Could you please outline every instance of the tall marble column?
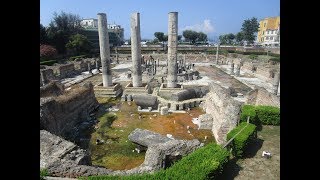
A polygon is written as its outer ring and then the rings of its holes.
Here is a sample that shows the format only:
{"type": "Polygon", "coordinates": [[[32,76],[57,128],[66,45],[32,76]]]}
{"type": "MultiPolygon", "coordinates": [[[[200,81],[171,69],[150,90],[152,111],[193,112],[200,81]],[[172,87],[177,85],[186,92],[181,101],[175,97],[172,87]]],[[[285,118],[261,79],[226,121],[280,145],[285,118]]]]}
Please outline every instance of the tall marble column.
{"type": "Polygon", "coordinates": [[[100,52],[102,71],[102,75],[103,87],[108,87],[113,86],[112,79],[112,75],[110,65],[110,53],[109,38],[107,26],[107,18],[105,13],[98,13],[98,28],[99,40],[100,52]]]}
{"type": "Polygon", "coordinates": [[[178,34],[178,12],[171,12],[169,13],[168,26],[168,66],[167,83],[167,87],[170,88],[175,88],[177,85],[177,44],[178,38],[177,40],[178,34]]]}
{"type": "Polygon", "coordinates": [[[140,14],[138,13],[132,13],[131,18],[131,45],[132,65],[133,65],[132,72],[133,78],[132,83],[133,81],[133,87],[141,87],[142,85],[142,79],[141,60],[141,44],[140,25],[140,14]]]}

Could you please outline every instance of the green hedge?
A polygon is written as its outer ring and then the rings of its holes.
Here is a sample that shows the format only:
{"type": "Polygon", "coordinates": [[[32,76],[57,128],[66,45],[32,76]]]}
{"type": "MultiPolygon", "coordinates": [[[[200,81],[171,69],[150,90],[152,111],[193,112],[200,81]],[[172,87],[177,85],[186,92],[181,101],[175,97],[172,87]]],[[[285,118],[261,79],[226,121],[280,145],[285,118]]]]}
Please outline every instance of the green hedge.
{"type": "Polygon", "coordinates": [[[243,157],[244,153],[245,150],[249,142],[254,139],[256,131],[256,126],[252,124],[244,122],[242,122],[235,128],[227,134],[227,140],[229,140],[233,137],[242,129],[244,130],[234,138],[233,143],[233,155],[237,157],[243,157]],[[244,126],[248,125],[247,126],[247,127],[244,126]],[[245,128],[245,129],[242,128],[246,127],[245,128]]]}
{"type": "Polygon", "coordinates": [[[268,59],[271,61],[280,62],[280,57],[274,57],[272,58],[268,59]]]}
{"type": "Polygon", "coordinates": [[[257,125],[260,123],[264,125],[280,125],[280,108],[271,106],[266,106],[258,105],[260,106],[248,105],[244,105],[241,109],[240,120],[241,122],[245,122],[247,121],[247,117],[250,116],[250,123],[257,125]]]}
{"type": "Polygon", "coordinates": [[[40,180],[44,180],[45,178],[45,176],[49,176],[50,175],[47,169],[40,169],[40,180]]]}
{"type": "Polygon", "coordinates": [[[54,64],[55,63],[57,63],[57,60],[47,60],[49,61],[44,61],[40,62],[40,65],[46,65],[50,66],[54,64]]]}
{"type": "Polygon", "coordinates": [[[161,170],[152,174],[141,174],[126,176],[100,176],[82,177],[82,179],[97,180],[109,180],[118,179],[125,180],[156,179],[160,180],[169,179],[195,179],[199,180],[216,178],[215,177],[222,172],[224,166],[228,161],[230,155],[228,151],[224,149],[220,146],[214,143],[211,143],[207,145],[182,158],[181,160],[173,164],[172,166],[165,170],[161,170]]]}
{"type": "Polygon", "coordinates": [[[241,109],[240,120],[240,122],[247,122],[248,115],[249,117],[250,115],[250,119],[249,122],[253,124],[257,125],[258,121],[257,122],[257,117],[255,109],[256,109],[254,105],[243,105],[241,109]]]}
{"type": "Polygon", "coordinates": [[[74,56],[69,58],[69,61],[73,61],[78,58],[84,58],[88,56],[86,55],[80,55],[78,56],[74,56]]]}
{"type": "MultiPolygon", "coordinates": [[[[240,51],[236,51],[234,52],[238,54],[249,55],[267,55],[267,52],[246,52],[240,51]]],[[[268,55],[274,57],[280,57],[280,54],[277,54],[269,52],[268,55]]]]}
{"type": "Polygon", "coordinates": [[[262,124],[267,125],[280,125],[280,108],[271,106],[257,106],[255,111],[256,111],[257,118],[262,124]]]}

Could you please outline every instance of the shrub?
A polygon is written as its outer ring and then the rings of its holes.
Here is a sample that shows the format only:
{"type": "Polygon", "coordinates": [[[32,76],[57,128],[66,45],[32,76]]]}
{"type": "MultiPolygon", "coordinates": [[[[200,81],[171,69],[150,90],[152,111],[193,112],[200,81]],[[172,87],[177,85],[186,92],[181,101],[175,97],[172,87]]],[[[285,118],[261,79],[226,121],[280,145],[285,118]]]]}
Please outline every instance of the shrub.
{"type": "Polygon", "coordinates": [[[244,122],[242,122],[237,127],[230,131],[227,135],[227,140],[229,140],[233,137],[242,129],[243,129],[234,139],[233,142],[233,155],[237,157],[243,157],[245,149],[250,141],[254,139],[255,138],[256,130],[256,126],[252,124],[244,122]],[[248,126],[246,127],[244,126],[248,126]],[[245,129],[242,128],[244,128],[245,127],[245,129]]]}
{"type": "Polygon", "coordinates": [[[164,179],[209,179],[214,178],[223,171],[222,167],[228,162],[230,156],[229,152],[218,145],[210,142],[210,144],[198,149],[192,153],[184,157],[179,161],[173,164],[172,166],[165,170],[161,170],[152,174],[146,174],[123,176],[91,176],[86,179],[93,180],[97,180],[120,179],[124,180],[157,179],[159,180],[164,179]]]}
{"type": "Polygon", "coordinates": [[[84,58],[88,56],[86,55],[80,55],[78,56],[74,56],[69,58],[69,61],[73,61],[78,58],[84,58]]]}
{"type": "Polygon", "coordinates": [[[280,62],[280,58],[278,57],[274,57],[269,59],[271,61],[280,62]]]}
{"type": "Polygon", "coordinates": [[[49,176],[49,173],[47,169],[40,169],[40,180],[44,180],[45,178],[43,177],[48,176],[49,176]]]}
{"type": "Polygon", "coordinates": [[[49,61],[44,61],[40,62],[40,65],[46,65],[50,66],[54,64],[55,63],[57,63],[57,60],[47,60],[49,61]]]}
{"type": "Polygon", "coordinates": [[[258,55],[252,54],[251,55],[250,53],[249,58],[253,60],[258,58],[258,55]]]}
{"type": "Polygon", "coordinates": [[[244,105],[243,107],[242,105],[240,117],[240,122],[247,122],[248,115],[249,117],[250,115],[250,119],[249,122],[253,124],[256,124],[257,126],[257,117],[255,109],[255,106],[253,105],[244,105]]]}
{"type": "Polygon", "coordinates": [[[250,116],[250,123],[254,124],[258,126],[261,124],[266,125],[280,125],[280,108],[271,106],[264,106],[260,105],[260,106],[249,105],[245,105],[241,107],[240,122],[245,122],[247,121],[247,117],[250,116]]]}
{"type": "Polygon", "coordinates": [[[280,109],[278,107],[268,106],[257,106],[255,109],[257,117],[257,118],[262,124],[267,125],[280,125],[280,109]]]}
{"type": "Polygon", "coordinates": [[[49,45],[43,45],[45,44],[41,45],[40,46],[40,57],[47,59],[48,58],[52,58],[56,56],[57,55],[57,51],[53,46],[49,45]]]}
{"type": "Polygon", "coordinates": [[[267,55],[275,57],[279,57],[280,59],[280,54],[270,53],[267,55]]]}

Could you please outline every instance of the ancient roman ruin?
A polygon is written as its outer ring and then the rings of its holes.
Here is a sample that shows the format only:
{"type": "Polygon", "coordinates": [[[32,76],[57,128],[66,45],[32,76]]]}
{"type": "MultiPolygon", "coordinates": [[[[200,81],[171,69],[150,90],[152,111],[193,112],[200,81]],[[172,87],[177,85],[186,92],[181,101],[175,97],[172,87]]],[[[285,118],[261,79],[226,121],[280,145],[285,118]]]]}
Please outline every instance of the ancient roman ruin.
{"type": "MultiPolygon", "coordinates": [[[[241,105],[246,104],[280,106],[280,63],[252,60],[243,55],[230,53],[226,55],[219,52],[224,48],[218,44],[216,54],[207,53],[208,47],[204,50],[199,47],[188,47],[178,46],[178,12],[168,12],[168,44],[167,49],[160,47],[141,47],[140,12],[131,13],[130,21],[131,37],[131,48],[123,47],[110,48],[107,25],[107,15],[103,13],[97,13],[98,21],[100,53],[100,57],[82,58],[49,66],[40,66],[40,154],[41,158],[40,167],[45,168],[54,176],[73,177],[108,174],[112,175],[119,174],[123,175],[140,173],[153,172],[167,166],[166,162],[168,158],[177,160],[204,145],[208,137],[203,136],[201,141],[193,137],[195,133],[201,130],[208,130],[216,143],[221,144],[226,143],[226,136],[239,122],[241,105]],[[124,110],[112,105],[107,109],[98,99],[114,98],[117,103],[131,107],[135,104],[137,113],[132,113],[127,117],[135,116],[142,120],[146,112],[151,123],[152,118],[166,117],[170,115],[174,117],[180,114],[187,114],[196,128],[192,128],[188,125],[183,131],[192,139],[183,139],[159,132],[154,132],[147,129],[136,128],[125,138],[137,148],[131,150],[139,153],[145,151],[144,161],[133,169],[117,170],[94,166],[91,159],[90,142],[92,137],[96,143],[115,143],[110,139],[99,139],[91,136],[89,130],[93,130],[99,122],[98,117],[98,112],[119,114],[124,110]],[[204,112],[199,116],[193,117],[191,112],[194,108],[204,112]]],[[[176,119],[171,117],[170,123],[177,125],[176,119]]],[[[243,48],[230,47],[240,51],[247,51],[243,48]]],[[[118,124],[120,128],[126,124],[118,124]]]]}

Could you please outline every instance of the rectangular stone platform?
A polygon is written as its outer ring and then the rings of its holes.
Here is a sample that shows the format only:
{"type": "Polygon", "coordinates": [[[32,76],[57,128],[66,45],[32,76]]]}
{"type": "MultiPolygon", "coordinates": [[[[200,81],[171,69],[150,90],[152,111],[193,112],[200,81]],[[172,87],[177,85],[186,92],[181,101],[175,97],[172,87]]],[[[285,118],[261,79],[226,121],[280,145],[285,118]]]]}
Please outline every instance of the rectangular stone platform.
{"type": "Polygon", "coordinates": [[[95,86],[94,87],[94,92],[96,97],[117,97],[122,93],[122,89],[120,84],[118,83],[113,83],[113,86],[109,87],[104,87],[103,88],[102,83],[99,84],[95,86]]]}
{"type": "Polygon", "coordinates": [[[184,89],[184,86],[179,84],[178,83],[176,88],[168,88],[167,85],[168,84],[162,83],[159,89],[158,95],[166,99],[170,99],[172,94],[180,91],[184,89]]]}
{"type": "Polygon", "coordinates": [[[139,94],[151,94],[151,90],[148,84],[146,83],[142,83],[142,86],[140,87],[133,87],[133,85],[132,82],[128,83],[124,89],[124,93],[122,94],[127,95],[132,94],[130,95],[139,94]]]}

